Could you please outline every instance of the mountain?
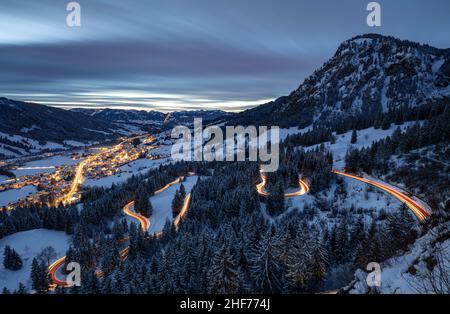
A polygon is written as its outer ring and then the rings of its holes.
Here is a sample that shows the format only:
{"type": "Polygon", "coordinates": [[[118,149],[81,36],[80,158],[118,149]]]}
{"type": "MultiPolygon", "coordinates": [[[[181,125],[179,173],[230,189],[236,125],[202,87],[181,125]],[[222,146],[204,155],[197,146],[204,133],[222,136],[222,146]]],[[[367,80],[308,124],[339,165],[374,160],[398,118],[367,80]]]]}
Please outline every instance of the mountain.
{"type": "Polygon", "coordinates": [[[12,157],[19,156],[45,149],[60,149],[68,143],[88,142],[110,140],[125,132],[112,123],[79,113],[38,104],[19,101],[4,98],[0,98],[0,109],[2,114],[0,116],[0,156],[8,156],[12,157]]]}
{"type": "Polygon", "coordinates": [[[412,42],[375,34],[368,34],[355,37],[342,43],[337,50],[334,56],[310,76],[294,91],[290,95],[278,98],[274,101],[240,113],[233,122],[244,124],[261,124],[304,127],[310,125],[314,122],[339,120],[354,116],[368,116],[375,117],[380,114],[405,107],[416,107],[423,104],[450,98],[450,49],[440,49],[412,42]]]}
{"type": "Polygon", "coordinates": [[[168,113],[164,113],[156,111],[132,110],[110,109],[95,109],[75,108],[71,111],[82,113],[103,120],[120,124],[124,123],[149,128],[156,128],[160,129],[177,125],[188,125],[192,124],[194,118],[202,118],[205,124],[212,123],[217,123],[235,115],[232,113],[226,112],[219,110],[206,110],[184,111],[177,111],[168,113]]]}

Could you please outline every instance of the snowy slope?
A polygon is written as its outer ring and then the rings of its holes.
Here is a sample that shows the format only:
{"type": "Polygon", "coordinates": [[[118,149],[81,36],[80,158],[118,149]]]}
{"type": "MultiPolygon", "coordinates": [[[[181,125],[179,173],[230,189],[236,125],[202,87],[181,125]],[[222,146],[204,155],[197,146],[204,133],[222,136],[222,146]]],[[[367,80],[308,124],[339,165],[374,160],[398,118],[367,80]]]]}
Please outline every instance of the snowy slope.
{"type": "Polygon", "coordinates": [[[71,165],[75,164],[79,162],[79,160],[74,160],[69,156],[61,155],[63,156],[56,156],[44,159],[28,162],[14,170],[12,172],[18,177],[26,175],[32,175],[40,173],[51,173],[55,171],[57,166],[67,165],[71,165]]]}
{"type": "Polygon", "coordinates": [[[1,239],[0,240],[0,252],[3,259],[3,254],[5,246],[8,245],[15,249],[20,256],[23,262],[23,266],[21,270],[15,271],[8,270],[4,268],[3,263],[0,264],[0,291],[5,287],[12,291],[18,288],[19,281],[26,285],[28,289],[31,289],[31,281],[29,277],[30,275],[32,259],[40,253],[42,249],[48,246],[52,246],[55,250],[58,256],[63,256],[69,245],[69,236],[62,232],[43,229],[36,229],[34,230],[19,232],[1,239]]]}
{"type": "MultiPolygon", "coordinates": [[[[378,292],[388,294],[430,293],[434,292],[431,285],[431,281],[426,279],[432,277],[438,284],[440,281],[440,274],[439,267],[433,265],[433,260],[441,260],[443,267],[448,270],[450,266],[450,240],[449,236],[450,224],[449,222],[437,228],[432,229],[413,244],[405,254],[397,256],[381,264],[381,286],[377,288],[378,292]],[[441,254],[436,254],[436,252],[441,252],[441,254]]],[[[368,293],[368,287],[366,282],[367,272],[360,269],[355,274],[355,280],[350,286],[346,288],[352,294],[368,293]]],[[[450,286],[447,287],[446,293],[450,293],[450,286]]]]}
{"type": "MultiPolygon", "coordinates": [[[[172,212],[171,204],[176,191],[180,187],[180,183],[172,186],[167,189],[161,193],[151,197],[150,198],[153,208],[153,213],[150,219],[150,224],[149,233],[151,234],[162,230],[167,220],[172,221],[174,218],[172,212]]],[[[186,193],[190,193],[190,192],[197,181],[198,176],[191,176],[187,177],[183,184],[186,190],[186,193]]]]}
{"type": "MultiPolygon", "coordinates": [[[[386,130],[371,128],[361,130],[357,131],[357,141],[355,144],[351,144],[351,137],[352,131],[347,132],[336,136],[336,140],[334,144],[332,144],[329,142],[325,142],[325,147],[329,149],[332,153],[334,162],[333,167],[336,169],[343,169],[345,165],[345,157],[346,153],[350,147],[353,147],[359,149],[371,146],[374,142],[392,135],[393,132],[399,127],[402,131],[418,122],[414,121],[415,122],[407,122],[402,125],[398,126],[393,124],[386,130]]],[[[320,144],[315,145],[304,148],[307,150],[313,150],[317,148],[320,144]]]]}
{"type": "Polygon", "coordinates": [[[37,190],[35,186],[28,185],[19,189],[11,189],[6,191],[0,192],[0,208],[9,204],[17,201],[31,194],[33,194],[37,192],[37,190]]]}

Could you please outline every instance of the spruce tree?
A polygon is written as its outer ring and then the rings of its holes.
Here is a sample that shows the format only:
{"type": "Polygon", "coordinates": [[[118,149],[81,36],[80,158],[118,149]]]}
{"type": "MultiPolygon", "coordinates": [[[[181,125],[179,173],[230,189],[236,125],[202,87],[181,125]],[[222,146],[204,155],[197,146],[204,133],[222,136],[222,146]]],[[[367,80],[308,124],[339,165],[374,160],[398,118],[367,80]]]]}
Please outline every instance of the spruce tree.
{"type": "Polygon", "coordinates": [[[351,144],[355,144],[357,141],[357,133],[356,129],[353,129],[352,131],[351,140],[351,144]]]}
{"type": "Polygon", "coordinates": [[[232,293],[237,293],[239,289],[240,275],[238,267],[236,262],[224,244],[214,257],[210,268],[207,275],[208,281],[208,293],[219,294],[232,293]]]}
{"type": "Polygon", "coordinates": [[[4,253],[4,257],[3,264],[5,268],[11,270],[16,271],[22,268],[23,264],[23,263],[18,253],[13,249],[9,246],[5,246],[4,253]]]}
{"type": "Polygon", "coordinates": [[[269,293],[281,292],[280,272],[281,268],[281,263],[279,259],[279,245],[276,241],[272,230],[268,230],[262,237],[261,239],[252,250],[250,257],[250,270],[257,289],[255,292],[269,293]]]}
{"type": "Polygon", "coordinates": [[[38,293],[47,293],[50,282],[49,276],[48,274],[48,270],[44,262],[43,261],[39,261],[37,258],[33,258],[30,277],[31,277],[32,283],[32,288],[38,293]]]}

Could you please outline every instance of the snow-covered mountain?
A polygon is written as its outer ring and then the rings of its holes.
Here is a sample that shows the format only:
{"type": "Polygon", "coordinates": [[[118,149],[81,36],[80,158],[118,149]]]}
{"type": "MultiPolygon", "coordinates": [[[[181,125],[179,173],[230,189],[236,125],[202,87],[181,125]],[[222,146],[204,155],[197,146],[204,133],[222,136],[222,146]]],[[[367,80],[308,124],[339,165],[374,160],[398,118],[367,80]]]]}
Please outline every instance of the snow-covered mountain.
{"type": "Polygon", "coordinates": [[[159,128],[169,127],[175,125],[187,125],[192,124],[194,118],[202,118],[204,122],[209,123],[218,122],[231,117],[235,114],[219,110],[206,110],[184,111],[177,111],[168,113],[164,113],[156,111],[132,110],[108,109],[93,109],[75,108],[71,110],[104,120],[120,124],[123,123],[144,127],[159,128]]]}
{"type": "Polygon", "coordinates": [[[281,97],[272,102],[246,111],[238,116],[238,121],[248,125],[256,118],[257,123],[277,124],[283,126],[297,126],[304,127],[316,121],[341,119],[344,117],[362,115],[375,115],[406,106],[412,107],[450,97],[450,49],[439,49],[404,40],[373,34],[368,34],[355,37],[342,43],[337,50],[334,56],[302,83],[297,90],[293,91],[289,96],[281,97]]]}
{"type": "Polygon", "coordinates": [[[80,113],[28,102],[17,101],[5,98],[0,98],[0,158],[17,157],[37,153],[44,150],[63,149],[72,146],[80,146],[87,143],[100,141],[111,140],[128,132],[116,125],[106,121],[80,113]]]}

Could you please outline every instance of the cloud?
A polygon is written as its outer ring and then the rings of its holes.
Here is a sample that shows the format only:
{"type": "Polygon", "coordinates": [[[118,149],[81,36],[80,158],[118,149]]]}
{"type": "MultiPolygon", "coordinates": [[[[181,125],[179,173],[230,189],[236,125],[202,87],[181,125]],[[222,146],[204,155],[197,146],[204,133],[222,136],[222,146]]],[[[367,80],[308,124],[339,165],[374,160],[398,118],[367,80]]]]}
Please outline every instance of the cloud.
{"type": "MultiPolygon", "coordinates": [[[[294,0],[279,1],[261,0],[232,1],[218,0],[212,1],[154,0],[150,1],[80,0],[82,11],[82,27],[70,28],[65,25],[67,1],[57,0],[28,1],[2,0],[2,9],[0,16],[0,57],[0,95],[8,97],[64,106],[77,105],[91,106],[132,107],[167,110],[179,109],[220,108],[228,110],[241,110],[288,93],[332,55],[340,42],[358,34],[376,31],[365,24],[365,3],[356,0],[341,2],[328,0],[320,3],[294,0]]],[[[382,1],[382,27],[379,32],[428,43],[440,47],[450,47],[450,39],[444,33],[450,26],[446,13],[450,7],[449,1],[436,1],[431,7],[428,1],[382,1]]]]}

